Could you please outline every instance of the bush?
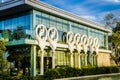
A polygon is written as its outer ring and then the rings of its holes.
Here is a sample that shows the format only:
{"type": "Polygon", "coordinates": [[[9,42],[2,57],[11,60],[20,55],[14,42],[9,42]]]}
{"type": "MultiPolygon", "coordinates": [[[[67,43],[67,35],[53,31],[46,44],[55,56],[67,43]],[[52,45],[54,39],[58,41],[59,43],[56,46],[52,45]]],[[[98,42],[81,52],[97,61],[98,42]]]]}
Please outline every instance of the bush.
{"type": "Polygon", "coordinates": [[[84,75],[95,75],[96,73],[96,68],[92,67],[94,68],[82,68],[83,74],[84,75]]]}
{"type": "Polygon", "coordinates": [[[74,77],[88,75],[104,74],[113,73],[119,73],[120,71],[120,67],[85,67],[80,69],[76,68],[68,67],[59,67],[61,68],[51,69],[47,70],[45,73],[45,79],[51,80],[57,78],[61,78],[74,77]]]}
{"type": "Polygon", "coordinates": [[[44,76],[46,79],[47,80],[52,80],[56,78],[60,78],[60,75],[57,69],[50,69],[46,71],[44,76]]]}
{"type": "Polygon", "coordinates": [[[118,67],[110,67],[110,73],[119,73],[120,72],[120,68],[118,67]]]}

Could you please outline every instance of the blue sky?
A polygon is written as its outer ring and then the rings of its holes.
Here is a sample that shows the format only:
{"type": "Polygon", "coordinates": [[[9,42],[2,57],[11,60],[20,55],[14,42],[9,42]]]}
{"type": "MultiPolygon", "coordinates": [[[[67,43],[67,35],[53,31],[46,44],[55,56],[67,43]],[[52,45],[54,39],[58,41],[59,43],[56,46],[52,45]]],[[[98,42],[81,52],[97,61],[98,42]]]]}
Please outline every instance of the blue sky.
{"type": "Polygon", "coordinates": [[[110,12],[119,13],[120,11],[120,0],[39,0],[41,1],[52,5],[59,8],[70,12],[78,15],[87,19],[93,20],[97,22],[101,23],[102,20],[105,15],[110,12]]]}

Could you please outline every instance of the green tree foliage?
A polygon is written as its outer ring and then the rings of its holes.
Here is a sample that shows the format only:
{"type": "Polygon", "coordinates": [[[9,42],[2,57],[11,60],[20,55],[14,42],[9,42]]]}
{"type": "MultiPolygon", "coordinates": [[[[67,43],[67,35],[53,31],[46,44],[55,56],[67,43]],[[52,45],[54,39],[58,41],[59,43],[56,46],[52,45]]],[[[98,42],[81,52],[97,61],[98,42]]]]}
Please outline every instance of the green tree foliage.
{"type": "Polygon", "coordinates": [[[106,15],[104,19],[104,20],[106,26],[110,26],[112,29],[116,27],[116,26],[119,21],[119,20],[118,16],[117,16],[112,13],[110,13],[106,15]]]}
{"type": "Polygon", "coordinates": [[[0,39],[0,57],[2,57],[2,55],[5,51],[6,50],[5,41],[2,39],[0,39]]]}
{"type": "Polygon", "coordinates": [[[119,67],[120,63],[120,22],[119,15],[111,13],[107,14],[104,20],[105,20],[105,22],[106,26],[110,26],[112,29],[112,34],[110,38],[110,42],[111,41],[113,45],[112,44],[113,49],[112,47],[112,52],[111,56],[112,58],[119,67]]]}
{"type": "Polygon", "coordinates": [[[114,32],[112,33],[111,42],[113,42],[115,47],[116,47],[120,46],[120,33],[118,32],[114,32]]]}
{"type": "Polygon", "coordinates": [[[3,74],[3,62],[4,64],[2,56],[3,54],[6,50],[5,41],[2,39],[0,39],[0,63],[1,61],[0,70],[0,74],[3,74]]]}

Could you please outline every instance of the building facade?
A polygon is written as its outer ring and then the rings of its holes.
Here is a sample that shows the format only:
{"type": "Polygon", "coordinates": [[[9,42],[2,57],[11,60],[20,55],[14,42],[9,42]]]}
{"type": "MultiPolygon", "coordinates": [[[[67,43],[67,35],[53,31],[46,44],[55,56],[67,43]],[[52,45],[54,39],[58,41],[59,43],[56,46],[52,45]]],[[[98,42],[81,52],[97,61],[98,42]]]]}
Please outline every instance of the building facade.
{"type": "Polygon", "coordinates": [[[23,71],[24,75],[26,71],[26,67],[28,69],[31,76],[35,76],[41,74],[42,76],[47,69],[55,68],[63,66],[69,66],[79,68],[90,65],[91,66],[110,66],[110,58],[109,54],[110,52],[108,49],[108,35],[109,29],[101,25],[89,20],[87,20],[71,13],[65,11],[52,6],[37,0],[11,0],[4,2],[0,3],[0,38],[4,38],[4,39],[7,43],[6,45],[8,50],[6,54],[8,54],[7,58],[6,58],[9,62],[13,63],[13,67],[17,67],[18,68],[23,69],[23,71]]]}

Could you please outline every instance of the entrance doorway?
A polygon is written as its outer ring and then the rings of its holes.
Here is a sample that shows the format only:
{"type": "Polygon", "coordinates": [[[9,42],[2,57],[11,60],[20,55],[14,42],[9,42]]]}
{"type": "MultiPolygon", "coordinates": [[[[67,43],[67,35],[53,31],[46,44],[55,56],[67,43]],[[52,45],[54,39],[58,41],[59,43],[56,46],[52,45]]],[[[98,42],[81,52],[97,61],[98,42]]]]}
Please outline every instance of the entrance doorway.
{"type": "Polygon", "coordinates": [[[51,69],[52,67],[52,57],[44,57],[44,73],[47,69],[51,69]]]}
{"type": "MultiPolygon", "coordinates": [[[[52,67],[52,57],[44,57],[44,73],[47,69],[51,69],[52,67]]],[[[36,66],[37,70],[37,74],[40,74],[40,63],[41,65],[40,61],[41,63],[40,59],[41,61],[40,57],[37,57],[37,62],[36,66]]]]}

